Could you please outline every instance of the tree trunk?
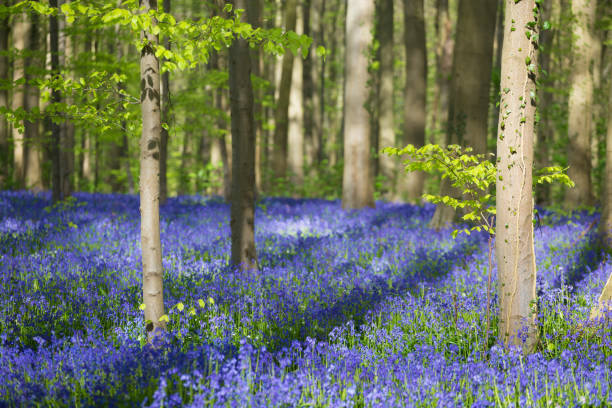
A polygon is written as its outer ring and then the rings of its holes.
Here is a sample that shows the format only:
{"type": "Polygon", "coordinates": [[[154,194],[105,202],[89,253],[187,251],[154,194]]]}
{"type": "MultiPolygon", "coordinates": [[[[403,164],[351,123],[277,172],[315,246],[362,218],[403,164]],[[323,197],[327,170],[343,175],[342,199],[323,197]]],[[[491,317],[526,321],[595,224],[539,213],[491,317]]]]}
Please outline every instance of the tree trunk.
{"type": "MultiPolygon", "coordinates": [[[[598,231],[602,243],[610,252],[612,249],[612,80],[608,80],[609,94],[606,145],[606,162],[604,184],[604,195],[602,199],[603,205],[602,213],[598,231]]],[[[591,310],[590,320],[595,320],[604,317],[606,313],[612,309],[612,272],[606,283],[598,300],[598,305],[591,310]]],[[[607,36],[612,38],[612,33],[607,36]]]]}
{"type": "MultiPolygon", "coordinates": [[[[165,204],[168,196],[167,185],[167,157],[169,132],[166,128],[170,121],[169,115],[170,101],[170,91],[169,72],[167,71],[161,75],[161,117],[162,123],[166,124],[166,127],[162,127],[160,137],[160,204],[165,204]]],[[[171,9],[171,0],[163,0],[163,8],[165,13],[170,13],[171,9]]],[[[164,40],[164,47],[169,50],[171,45],[167,36],[164,40]]]]}
{"type": "MultiPolygon", "coordinates": [[[[317,66],[315,56],[315,50],[318,45],[319,38],[315,33],[317,29],[319,20],[317,14],[322,11],[313,7],[319,6],[314,0],[305,0],[302,5],[303,21],[303,33],[314,39],[306,59],[303,60],[303,97],[302,101],[303,107],[304,136],[305,166],[312,171],[314,166],[318,161],[317,153],[318,151],[318,139],[320,120],[318,117],[320,111],[318,107],[319,101],[317,92],[315,92],[317,79],[317,66]]],[[[313,173],[307,176],[315,176],[313,173]]]]}
{"type": "MultiPolygon", "coordinates": [[[[301,55],[297,55],[294,59],[293,63],[288,116],[289,123],[288,130],[288,167],[290,174],[291,183],[295,186],[302,186],[304,174],[303,170],[304,164],[304,120],[303,97],[303,61],[301,55]]],[[[297,16],[296,21],[296,33],[300,36],[303,32],[303,15],[301,7],[297,7],[296,12],[297,16]]]]}
{"type": "Polygon", "coordinates": [[[500,112],[497,145],[497,192],[496,255],[498,268],[499,324],[499,334],[503,343],[518,345],[526,352],[532,351],[536,344],[537,329],[535,325],[536,309],[536,270],[533,231],[532,173],[535,109],[535,100],[537,59],[537,20],[533,30],[526,27],[534,21],[535,0],[506,0],[506,9],[501,74],[501,97],[500,104],[503,108],[500,112]]]}
{"type": "MultiPolygon", "coordinates": [[[[403,135],[400,145],[411,144],[418,147],[424,146],[425,140],[426,110],[427,64],[424,7],[424,0],[404,0],[404,41],[406,53],[406,83],[404,91],[404,124],[403,135]]],[[[415,202],[419,201],[423,191],[425,178],[423,172],[412,172],[398,176],[397,185],[397,198],[415,202]]]]}
{"type": "MultiPolygon", "coordinates": [[[[450,98],[446,139],[448,144],[457,144],[473,148],[475,154],[485,154],[487,150],[488,114],[490,91],[490,81],[482,78],[491,78],[497,2],[488,0],[459,0],[458,17],[450,90],[450,98]]],[[[457,215],[453,208],[439,204],[429,226],[436,229],[447,227],[457,215]]],[[[447,178],[441,182],[441,194],[459,197],[462,193],[451,187],[447,178]]]]}
{"type": "MultiPolygon", "coordinates": [[[[538,111],[541,119],[538,123],[537,130],[536,153],[535,152],[536,169],[540,169],[551,165],[550,160],[550,148],[554,142],[553,138],[555,133],[554,124],[552,120],[553,93],[546,88],[554,87],[550,77],[551,67],[552,47],[555,31],[551,29],[541,31],[540,38],[540,66],[541,72],[546,73],[540,80],[541,84],[539,88],[538,96],[540,103],[538,107],[538,111]]],[[[536,204],[543,205],[547,205],[551,203],[550,198],[550,183],[538,184],[536,190],[536,204]]],[[[551,21],[553,8],[559,9],[559,0],[554,0],[549,2],[545,2],[541,9],[542,17],[542,21],[551,21]]]]}
{"type": "MultiPolygon", "coordinates": [[[[275,118],[273,161],[272,165],[275,178],[285,178],[287,174],[288,134],[288,113],[290,96],[291,84],[293,73],[294,56],[291,52],[287,50],[284,55],[282,61],[281,77],[279,87],[275,118]]],[[[285,14],[285,31],[295,31],[297,16],[297,0],[287,0],[285,14]]]]}
{"type": "MultiPolygon", "coordinates": [[[[39,192],[43,190],[42,159],[42,141],[40,135],[40,121],[36,119],[25,121],[26,154],[25,181],[26,187],[33,192],[39,192]]],[[[37,13],[32,13],[31,18],[31,24],[29,36],[29,50],[35,53],[40,51],[39,17],[37,13]]],[[[31,112],[35,112],[39,111],[39,90],[37,86],[29,83],[26,87],[26,102],[27,110],[31,112]]],[[[40,58],[34,54],[33,56],[26,58],[26,66],[30,68],[41,68],[41,63],[40,58]]],[[[26,73],[26,78],[30,81],[34,75],[26,73]]]]}
{"type": "MultiPolygon", "coordinates": [[[[378,95],[378,104],[379,149],[396,145],[394,122],[394,89],[393,80],[394,60],[393,45],[394,15],[393,0],[382,0],[379,5],[378,30],[380,62],[379,69],[380,81],[378,95]]],[[[384,154],[378,154],[378,164],[380,173],[383,178],[383,198],[389,200],[394,198],[397,163],[397,159],[384,154]]]]}
{"type": "MultiPolygon", "coordinates": [[[[317,163],[321,163],[324,159],[325,145],[324,131],[325,109],[325,98],[326,58],[320,58],[320,67],[318,75],[312,75],[317,78],[316,82],[317,86],[313,100],[313,106],[314,124],[317,144],[316,159],[317,163]]],[[[326,10],[325,5],[325,0],[320,0],[320,8],[316,9],[316,13],[312,13],[313,19],[313,27],[317,21],[319,45],[323,45],[325,41],[325,14],[326,10]]],[[[313,64],[313,68],[316,72],[316,64],[313,64]]]]}
{"type": "MultiPolygon", "coordinates": [[[[4,117],[0,117],[0,188],[8,188],[7,183],[9,180],[10,175],[9,171],[10,165],[9,145],[10,131],[8,122],[4,117]]],[[[5,80],[10,81],[9,74],[9,67],[10,63],[8,57],[10,28],[8,15],[0,18],[0,80],[5,80]]],[[[0,86],[0,106],[8,108],[9,98],[8,90],[0,86]]],[[[3,0],[0,4],[9,6],[11,2],[3,0]]]]}
{"type": "MultiPolygon", "coordinates": [[[[246,40],[239,38],[234,40],[230,48],[229,74],[232,138],[232,164],[231,223],[231,264],[245,268],[257,268],[257,261],[254,237],[255,171],[255,129],[253,112],[254,106],[251,78],[251,63],[248,44],[246,40]]],[[[246,9],[246,0],[232,0],[236,9],[246,9]]]]}
{"type": "MultiPolygon", "coordinates": [[[[62,190],[62,196],[67,197],[71,195],[74,189],[75,150],[75,127],[73,122],[69,119],[65,118],[60,127],[61,142],[60,146],[61,150],[62,190]]],[[[74,70],[72,65],[74,57],[74,45],[72,37],[66,31],[66,21],[60,20],[60,49],[64,50],[63,57],[60,61],[60,66],[64,67],[69,72],[68,78],[74,80],[74,70]]],[[[71,97],[67,96],[64,100],[68,106],[73,105],[74,101],[71,97]]]]}
{"type": "Polygon", "coordinates": [[[436,132],[447,122],[448,107],[449,89],[452,64],[452,58],[454,45],[452,21],[450,17],[448,0],[436,0],[436,16],[435,25],[437,37],[436,52],[436,86],[434,90],[434,100],[432,104],[432,124],[433,128],[436,132]]]}
{"type": "MultiPolygon", "coordinates": [[[[257,191],[261,191],[262,187],[262,156],[261,152],[263,143],[263,129],[262,122],[263,108],[261,102],[263,94],[261,89],[256,89],[254,93],[255,141],[255,162],[255,171],[256,187],[257,191]]],[[[263,0],[251,0],[246,2],[248,22],[255,28],[260,28],[263,24],[263,0]]],[[[262,77],[263,71],[263,61],[259,47],[250,48],[251,63],[252,69],[252,74],[257,77],[262,77]]]]}
{"type": "Polygon", "coordinates": [[[372,31],[374,15],[374,0],[348,0],[347,5],[346,28],[346,41],[345,72],[346,84],[344,88],[345,95],[344,142],[344,164],[342,194],[342,205],[344,209],[358,209],[367,206],[374,206],[373,186],[371,173],[370,146],[370,125],[368,112],[365,107],[368,97],[368,51],[372,41],[372,31]]]}
{"type": "MultiPolygon", "coordinates": [[[[151,342],[159,331],[165,330],[165,322],[159,320],[164,314],[162,252],[160,234],[159,199],[160,191],[159,175],[160,171],[160,144],[161,135],[160,90],[160,81],[159,62],[155,54],[155,48],[158,43],[158,38],[149,32],[145,31],[140,35],[145,42],[141,52],[140,62],[142,127],[142,134],[140,142],[140,198],[141,220],[141,240],[143,271],[143,299],[147,333],[151,342]]],[[[139,4],[146,12],[157,9],[157,0],[140,0],[139,4]]]]}
{"type": "MultiPolygon", "coordinates": [[[[64,200],[62,189],[63,179],[62,180],[61,147],[61,142],[60,125],[54,120],[50,120],[51,142],[52,176],[52,195],[53,203],[64,200]]],[[[49,25],[50,47],[51,69],[51,75],[55,77],[60,74],[59,57],[59,24],[57,16],[51,15],[49,25]]],[[[60,90],[54,89],[51,92],[51,102],[58,105],[61,101],[60,90]]],[[[50,0],[49,5],[54,8],[58,7],[58,0],[50,0]]]]}
{"type": "Polygon", "coordinates": [[[571,86],[569,100],[568,130],[569,136],[568,165],[569,163],[568,175],[575,183],[575,187],[567,191],[566,204],[571,208],[575,208],[581,205],[592,205],[594,201],[591,177],[591,144],[593,93],[593,78],[591,68],[594,58],[593,50],[596,40],[594,29],[596,6],[597,0],[572,0],[571,8],[575,19],[574,30],[575,41],[572,50],[571,86]]]}
{"type": "MultiPolygon", "coordinates": [[[[16,84],[12,93],[12,110],[27,109],[26,99],[25,68],[25,59],[24,54],[31,26],[28,15],[25,13],[14,16],[12,24],[13,34],[12,32],[13,45],[16,55],[13,64],[13,83],[16,84]]],[[[13,141],[13,175],[15,188],[20,189],[24,189],[25,184],[26,149],[24,141],[24,133],[19,131],[17,126],[13,125],[12,135],[13,141]]]]}

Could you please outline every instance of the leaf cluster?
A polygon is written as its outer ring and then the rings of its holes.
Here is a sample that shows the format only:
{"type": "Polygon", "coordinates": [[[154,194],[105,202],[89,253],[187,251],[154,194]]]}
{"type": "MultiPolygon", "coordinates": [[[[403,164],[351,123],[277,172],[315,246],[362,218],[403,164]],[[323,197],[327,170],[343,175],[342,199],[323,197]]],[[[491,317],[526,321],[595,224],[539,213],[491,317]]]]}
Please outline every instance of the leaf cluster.
{"type": "MultiPolygon", "coordinates": [[[[459,190],[460,197],[441,194],[424,194],[422,198],[435,204],[442,204],[457,210],[462,210],[462,219],[467,222],[477,224],[473,227],[453,231],[453,238],[461,231],[469,235],[471,231],[485,231],[494,235],[494,225],[492,220],[496,213],[494,193],[492,189],[496,181],[496,167],[493,160],[488,160],[484,154],[472,154],[472,148],[452,144],[444,147],[436,144],[428,144],[419,148],[409,144],[405,148],[387,147],[382,152],[391,156],[403,156],[407,157],[404,162],[406,172],[421,171],[431,174],[441,175],[442,179],[448,179],[453,187],[459,190]]],[[[557,166],[551,166],[537,170],[533,182],[537,184],[557,182],[570,187],[575,185],[563,171],[567,170],[557,166]]]]}

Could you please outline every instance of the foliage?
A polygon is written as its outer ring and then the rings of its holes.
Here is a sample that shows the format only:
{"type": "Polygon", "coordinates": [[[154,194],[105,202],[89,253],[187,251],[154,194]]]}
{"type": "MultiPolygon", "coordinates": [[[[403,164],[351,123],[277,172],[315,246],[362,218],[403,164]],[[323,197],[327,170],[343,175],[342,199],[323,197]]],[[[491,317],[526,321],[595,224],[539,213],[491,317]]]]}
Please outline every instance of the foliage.
{"type": "MultiPolygon", "coordinates": [[[[435,204],[440,204],[463,210],[462,220],[470,222],[477,222],[475,226],[454,231],[455,237],[458,232],[468,233],[483,230],[494,235],[494,227],[490,217],[495,214],[495,197],[491,190],[495,186],[496,176],[496,168],[492,161],[486,160],[483,154],[471,154],[472,148],[463,148],[458,145],[449,145],[445,147],[434,144],[428,144],[420,148],[410,145],[403,148],[386,147],[382,152],[394,156],[409,156],[405,161],[405,171],[422,171],[432,174],[441,175],[442,179],[448,178],[452,186],[458,189],[461,194],[460,198],[447,195],[424,194],[423,198],[435,204]]],[[[573,183],[559,166],[550,166],[537,171],[533,180],[536,184],[557,182],[572,187],[573,183]]]]}

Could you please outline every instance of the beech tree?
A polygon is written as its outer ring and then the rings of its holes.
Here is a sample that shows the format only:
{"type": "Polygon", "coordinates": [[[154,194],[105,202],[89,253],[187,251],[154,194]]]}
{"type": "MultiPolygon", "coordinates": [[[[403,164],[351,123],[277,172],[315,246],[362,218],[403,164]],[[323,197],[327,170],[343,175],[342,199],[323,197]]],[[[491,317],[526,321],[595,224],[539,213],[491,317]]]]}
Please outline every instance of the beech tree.
{"type": "MultiPolygon", "coordinates": [[[[406,54],[406,64],[405,69],[406,83],[404,91],[404,122],[403,135],[401,145],[411,144],[417,147],[423,146],[425,142],[426,112],[427,62],[425,27],[424,0],[404,0],[404,42],[406,54]]],[[[419,201],[423,192],[425,178],[423,172],[413,172],[398,180],[397,189],[398,198],[414,201],[419,201]]]]}
{"type": "Polygon", "coordinates": [[[496,254],[498,271],[499,335],[503,343],[519,345],[526,351],[532,350],[536,343],[536,271],[533,228],[532,172],[535,112],[535,101],[537,62],[537,9],[535,0],[506,0],[506,10],[501,70],[501,92],[499,126],[497,131],[496,224],[496,254]]]}
{"type": "MultiPolygon", "coordinates": [[[[286,177],[287,169],[289,115],[289,105],[293,73],[294,55],[290,52],[285,52],[282,59],[280,79],[276,109],[275,114],[275,125],[273,138],[274,146],[272,154],[273,158],[272,165],[275,177],[280,178],[286,177]]],[[[290,31],[294,31],[297,23],[297,0],[288,0],[285,5],[285,30],[290,31]]]]}
{"type": "MultiPolygon", "coordinates": [[[[254,236],[255,200],[255,132],[253,90],[251,80],[251,61],[248,42],[242,38],[236,38],[230,47],[229,70],[232,140],[232,172],[231,203],[231,264],[246,268],[257,268],[257,260],[254,236]]],[[[233,0],[234,9],[246,9],[246,0],[233,0]]]]}
{"type": "MultiPolygon", "coordinates": [[[[379,69],[380,81],[378,95],[378,111],[379,143],[380,147],[395,146],[394,109],[394,100],[393,95],[394,91],[393,80],[394,82],[393,67],[394,58],[393,47],[393,31],[394,27],[393,20],[394,15],[393,0],[382,0],[379,7],[378,36],[379,41],[380,63],[379,69]]],[[[394,199],[397,163],[391,156],[381,154],[379,157],[379,167],[381,175],[384,177],[384,197],[388,199],[394,199]]]]}
{"type": "Polygon", "coordinates": [[[572,0],[571,9],[575,20],[573,33],[575,41],[572,45],[572,58],[571,81],[569,100],[568,132],[570,142],[568,148],[568,175],[576,183],[576,187],[568,190],[566,200],[568,206],[573,207],[593,204],[594,199],[591,178],[591,142],[593,99],[593,68],[595,57],[594,49],[597,40],[594,34],[594,28],[597,0],[572,0]]]}
{"type": "MultiPolygon", "coordinates": [[[[490,89],[490,81],[482,79],[491,77],[497,2],[488,0],[459,0],[455,47],[453,55],[446,139],[447,144],[457,144],[471,147],[476,154],[485,154],[487,150],[488,116],[490,89]]],[[[429,226],[436,229],[448,226],[452,222],[456,212],[451,206],[438,205],[429,226]]],[[[461,191],[452,191],[448,179],[443,179],[441,187],[441,195],[460,195],[461,191]]]]}
{"type": "MultiPolygon", "coordinates": [[[[26,100],[26,88],[25,59],[24,55],[26,48],[31,25],[26,12],[13,16],[12,33],[13,47],[16,54],[16,57],[13,63],[13,83],[17,84],[14,88],[12,94],[12,110],[27,109],[26,100]]],[[[24,140],[24,133],[14,123],[12,128],[13,150],[13,176],[16,188],[20,189],[25,187],[26,147],[24,140]]]]}
{"type": "Polygon", "coordinates": [[[370,147],[370,124],[368,112],[365,107],[368,97],[367,83],[368,79],[368,49],[372,40],[372,32],[374,13],[374,0],[348,0],[346,16],[346,70],[344,130],[344,163],[342,193],[342,206],[346,209],[356,209],[368,206],[374,206],[373,186],[371,172],[370,147]]]}
{"type": "MultiPolygon", "coordinates": [[[[147,333],[150,340],[154,338],[159,329],[165,329],[165,321],[159,318],[164,317],[162,252],[160,234],[159,202],[160,188],[159,178],[160,168],[160,149],[161,127],[160,96],[160,70],[159,61],[155,54],[155,48],[158,43],[158,38],[149,31],[143,31],[141,36],[144,42],[141,50],[140,67],[140,77],[142,124],[142,132],[140,142],[140,200],[141,222],[141,238],[143,273],[143,300],[147,333]]],[[[147,12],[152,9],[157,11],[157,0],[139,0],[139,4],[147,12]]]]}
{"type": "MultiPolygon", "coordinates": [[[[612,108],[612,81],[609,81],[609,97],[608,120],[606,142],[606,165],[605,170],[603,206],[601,218],[598,231],[602,244],[610,251],[612,251],[612,108]]],[[[607,311],[612,310],[612,275],[611,273],[598,299],[598,303],[591,311],[590,319],[593,320],[603,317],[607,311]]]]}

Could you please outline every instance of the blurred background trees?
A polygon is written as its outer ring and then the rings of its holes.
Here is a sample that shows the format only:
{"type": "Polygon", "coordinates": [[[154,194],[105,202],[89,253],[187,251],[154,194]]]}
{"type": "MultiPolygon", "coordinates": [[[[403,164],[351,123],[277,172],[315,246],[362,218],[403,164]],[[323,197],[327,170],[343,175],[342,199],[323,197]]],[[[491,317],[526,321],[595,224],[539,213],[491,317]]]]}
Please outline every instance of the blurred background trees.
{"type": "MultiPolygon", "coordinates": [[[[352,3],[346,0],[248,1],[246,17],[253,27],[306,34],[313,40],[307,54],[296,48],[279,56],[253,45],[250,49],[254,112],[256,195],[340,198],[343,190],[356,183],[372,190],[375,199],[419,201],[422,192],[438,192],[442,186],[439,179],[421,174],[400,175],[401,163],[379,154],[382,147],[454,142],[474,147],[477,152],[495,152],[496,141],[504,9],[503,2],[484,2],[482,8],[462,0],[375,0],[372,15],[362,16],[372,28],[372,38],[358,38],[367,42],[367,54],[352,51],[354,36],[348,25],[352,3]],[[366,86],[366,110],[356,115],[351,103],[361,104],[350,96],[360,86],[366,86]],[[347,148],[357,134],[368,135],[365,155],[347,148]],[[366,64],[367,74],[354,80],[350,73],[366,64]],[[356,181],[348,182],[347,169],[356,181]]],[[[76,191],[134,193],[139,172],[138,143],[140,132],[138,62],[138,39],[129,26],[108,15],[94,20],[66,10],[84,8],[137,10],[138,4],[132,0],[37,1],[38,6],[20,7],[17,1],[3,0],[0,6],[0,188],[8,189],[53,190],[58,198],[76,191]],[[62,12],[50,14],[41,11],[56,5],[62,12]]],[[[537,186],[536,203],[571,208],[605,202],[606,154],[612,52],[609,40],[612,10],[609,0],[552,0],[541,3],[540,50],[537,97],[535,168],[556,164],[566,166],[577,187],[537,186]]],[[[178,194],[214,194],[230,200],[233,156],[229,90],[229,48],[216,49],[202,65],[160,54],[163,63],[161,85],[160,201],[178,194]]],[[[167,0],[157,4],[159,10],[171,11],[177,26],[184,20],[204,22],[221,12],[223,1],[167,0]]],[[[182,52],[163,33],[171,22],[161,22],[161,44],[171,52],[182,52]]],[[[437,213],[437,227],[448,223],[454,215],[437,213]]]]}

